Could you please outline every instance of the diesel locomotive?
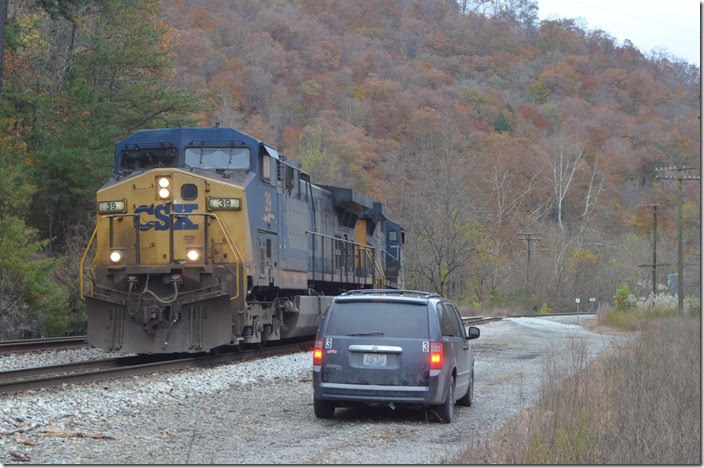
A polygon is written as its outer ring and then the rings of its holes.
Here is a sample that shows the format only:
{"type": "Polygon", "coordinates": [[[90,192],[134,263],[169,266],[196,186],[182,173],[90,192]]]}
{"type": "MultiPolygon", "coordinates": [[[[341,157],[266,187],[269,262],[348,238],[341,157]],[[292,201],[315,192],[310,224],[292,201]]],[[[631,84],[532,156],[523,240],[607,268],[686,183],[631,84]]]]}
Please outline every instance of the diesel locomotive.
{"type": "Polygon", "coordinates": [[[139,131],[116,144],[112,178],[97,191],[97,223],[80,264],[81,297],[86,301],[89,343],[104,350],[143,353],[205,352],[221,346],[240,346],[302,336],[314,336],[321,317],[334,296],[348,289],[403,288],[402,253],[404,230],[389,218],[383,205],[350,188],[315,185],[299,163],[249,135],[231,128],[170,128],[139,131]]]}

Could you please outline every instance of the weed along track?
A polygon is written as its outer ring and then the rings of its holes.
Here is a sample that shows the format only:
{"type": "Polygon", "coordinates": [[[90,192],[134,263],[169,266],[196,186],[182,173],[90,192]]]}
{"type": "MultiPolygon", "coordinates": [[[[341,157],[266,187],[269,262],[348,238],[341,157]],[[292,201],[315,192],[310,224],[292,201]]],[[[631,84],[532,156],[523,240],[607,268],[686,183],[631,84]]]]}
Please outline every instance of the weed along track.
{"type": "Polygon", "coordinates": [[[589,364],[584,357],[588,349],[577,342],[569,348],[569,356],[562,366],[548,365],[542,377],[541,397],[535,405],[505,426],[487,441],[459,454],[450,462],[462,463],[470,459],[479,464],[644,464],[697,464],[701,462],[700,377],[700,323],[698,318],[667,317],[650,319],[640,323],[638,333],[631,334],[627,342],[601,354],[589,364]]]}

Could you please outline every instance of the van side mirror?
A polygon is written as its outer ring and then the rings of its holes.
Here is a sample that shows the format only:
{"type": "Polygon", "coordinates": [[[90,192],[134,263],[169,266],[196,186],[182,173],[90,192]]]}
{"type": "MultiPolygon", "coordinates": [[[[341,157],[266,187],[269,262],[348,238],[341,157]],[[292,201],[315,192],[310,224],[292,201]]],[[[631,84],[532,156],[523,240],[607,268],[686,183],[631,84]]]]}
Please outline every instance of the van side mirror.
{"type": "Polygon", "coordinates": [[[480,334],[480,330],[478,327],[470,326],[469,329],[468,340],[479,338],[480,334]]]}

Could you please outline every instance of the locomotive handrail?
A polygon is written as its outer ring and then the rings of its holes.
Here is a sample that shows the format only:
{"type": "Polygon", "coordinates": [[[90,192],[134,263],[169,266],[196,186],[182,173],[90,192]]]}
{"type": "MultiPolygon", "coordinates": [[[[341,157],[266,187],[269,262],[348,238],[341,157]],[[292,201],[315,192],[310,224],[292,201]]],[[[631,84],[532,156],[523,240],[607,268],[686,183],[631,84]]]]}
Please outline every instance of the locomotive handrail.
{"type": "MultiPolygon", "coordinates": [[[[113,249],[113,231],[112,220],[115,218],[131,217],[139,219],[140,215],[139,213],[125,213],[123,214],[104,215],[97,218],[96,225],[87,245],[79,265],[79,295],[81,300],[85,300],[83,288],[84,262],[96,236],[99,227],[101,222],[106,219],[110,219],[109,248],[113,249]]],[[[139,263],[139,223],[135,222],[136,250],[136,263],[139,263]]],[[[96,260],[97,260],[97,251],[96,254],[93,258],[89,270],[93,279],[93,272],[96,260]]],[[[91,295],[93,292],[94,280],[91,280],[91,295]]]]}
{"type": "Polygon", "coordinates": [[[339,238],[332,236],[323,234],[318,232],[306,231],[306,234],[310,234],[314,236],[318,236],[326,238],[344,243],[366,248],[374,249],[374,246],[367,244],[363,244],[352,241],[345,239],[339,238]]]}
{"type": "MultiPolygon", "coordinates": [[[[98,217],[96,225],[85,249],[79,265],[79,295],[81,300],[85,300],[84,287],[85,261],[97,235],[98,229],[102,221],[108,218],[111,222],[109,249],[113,249],[113,239],[112,218],[130,217],[139,218],[140,213],[125,213],[121,214],[106,215],[98,217]]],[[[244,266],[244,259],[241,254],[226,227],[218,215],[211,213],[190,213],[186,214],[174,213],[170,213],[170,220],[175,216],[200,216],[214,218],[218,223],[225,237],[225,240],[235,257],[236,264],[244,266]]],[[[239,268],[235,268],[236,295],[229,298],[232,302],[239,297],[241,293],[239,268]]],[[[136,239],[135,263],[140,265],[139,240],[139,223],[135,223],[136,239]]],[[[170,224],[170,245],[171,257],[170,261],[173,262],[173,221],[170,224]]],[[[207,221],[204,228],[204,248],[206,255],[208,242],[207,235],[207,221]]],[[[97,251],[91,262],[90,268],[91,276],[93,271],[97,257],[97,251]]]]}
{"type": "MultiPolygon", "coordinates": [[[[209,213],[210,216],[216,219],[219,225],[225,236],[225,238],[230,248],[236,256],[236,260],[244,267],[244,259],[238,249],[236,245],[232,240],[228,230],[220,218],[220,217],[213,213],[209,213]]],[[[240,293],[240,287],[239,268],[235,268],[236,280],[236,295],[230,298],[231,301],[233,301],[239,297],[240,293]]]]}
{"type": "MultiPolygon", "coordinates": [[[[381,253],[385,253],[390,256],[393,260],[398,261],[400,261],[400,255],[395,256],[385,249],[383,249],[379,252],[381,253]]],[[[397,249],[397,253],[399,250],[399,246],[392,246],[395,247],[397,249]]]]}
{"type": "MultiPolygon", "coordinates": [[[[174,227],[173,218],[177,217],[203,216],[204,220],[204,259],[207,263],[208,241],[208,224],[205,218],[214,218],[218,223],[224,235],[229,248],[235,256],[235,264],[244,266],[244,258],[243,258],[225,225],[217,214],[211,213],[201,213],[197,212],[181,213],[172,213],[168,213],[171,221],[169,228],[169,236],[170,262],[173,263],[173,225],[174,227]]],[[[235,296],[230,297],[230,301],[233,301],[239,297],[241,292],[240,285],[241,280],[238,266],[235,269],[235,276],[236,292],[235,296]]]]}
{"type": "Polygon", "coordinates": [[[84,282],[83,278],[85,273],[84,270],[84,263],[87,256],[90,248],[96,236],[99,224],[102,218],[98,218],[98,220],[91,236],[89,240],[86,248],[82,256],[79,266],[79,295],[81,300],[85,300],[84,293],[83,294],[84,286],[84,282]]]}
{"type": "Polygon", "coordinates": [[[378,284],[383,288],[386,284],[386,280],[385,273],[383,269],[377,260],[375,254],[373,257],[371,251],[367,250],[367,255],[369,259],[374,267],[374,272],[375,274],[373,280],[375,288],[378,284]],[[376,278],[378,274],[381,278],[376,278]],[[380,279],[380,282],[376,281],[380,279]]]}
{"type": "MultiPolygon", "coordinates": [[[[321,274],[323,279],[327,273],[325,271],[325,255],[324,240],[328,239],[332,242],[337,242],[353,249],[353,278],[355,281],[360,278],[364,278],[365,284],[368,277],[367,266],[367,259],[364,255],[364,251],[368,255],[376,249],[373,245],[357,243],[353,241],[311,231],[304,231],[311,236],[313,243],[312,255],[313,259],[313,267],[312,272],[314,281],[316,272],[315,261],[316,252],[315,241],[316,236],[321,237],[321,249],[322,269],[321,274]],[[358,273],[358,268],[362,270],[361,274],[358,273]],[[355,262],[359,262],[358,266],[355,262]]],[[[374,282],[374,270],[372,270],[372,282],[374,282]]],[[[334,275],[334,265],[330,275],[334,275]]],[[[375,262],[371,261],[372,268],[375,262]]],[[[345,266],[345,274],[348,273],[345,266]]],[[[342,270],[339,274],[342,275],[342,270]]]]}

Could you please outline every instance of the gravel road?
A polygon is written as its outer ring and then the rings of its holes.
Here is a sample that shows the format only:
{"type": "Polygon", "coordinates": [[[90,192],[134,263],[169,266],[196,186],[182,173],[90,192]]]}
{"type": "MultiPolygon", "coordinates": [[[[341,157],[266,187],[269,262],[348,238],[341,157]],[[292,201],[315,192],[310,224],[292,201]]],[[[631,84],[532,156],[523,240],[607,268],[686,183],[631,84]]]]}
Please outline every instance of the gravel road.
{"type": "Polygon", "coordinates": [[[299,464],[330,463],[358,464],[403,463],[441,463],[475,440],[483,440],[537,399],[541,372],[547,361],[563,362],[569,369],[576,343],[582,343],[590,359],[604,348],[618,343],[625,338],[595,333],[582,327],[588,316],[507,319],[481,325],[481,338],[472,342],[475,355],[475,391],[473,407],[456,407],[454,421],[448,425],[438,423],[432,411],[384,407],[338,409],[333,420],[317,420],[312,413],[311,355],[304,353],[206,369],[189,370],[0,396],[0,449],[0,460],[4,463],[61,464],[182,464],[288,463],[299,464]]]}

